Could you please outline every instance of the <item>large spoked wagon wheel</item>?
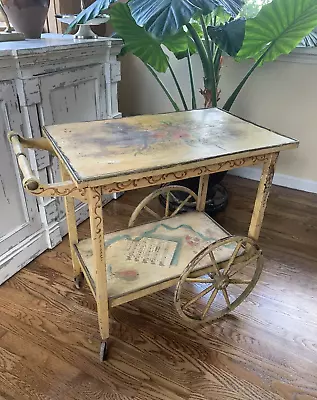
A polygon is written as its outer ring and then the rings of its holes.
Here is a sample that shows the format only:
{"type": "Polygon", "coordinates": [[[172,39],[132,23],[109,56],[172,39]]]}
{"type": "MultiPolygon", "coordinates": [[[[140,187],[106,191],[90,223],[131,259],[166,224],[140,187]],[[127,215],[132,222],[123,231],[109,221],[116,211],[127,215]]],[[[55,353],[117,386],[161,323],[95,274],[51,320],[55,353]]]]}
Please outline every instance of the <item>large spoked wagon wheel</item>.
{"type": "Polygon", "coordinates": [[[173,217],[179,213],[183,212],[185,207],[188,207],[197,202],[197,195],[191,190],[185,187],[180,186],[176,185],[168,185],[160,188],[156,190],[142,200],[134,211],[129,221],[128,227],[133,227],[137,218],[141,213],[150,215],[157,220],[162,220],[168,218],[173,217]],[[158,201],[158,198],[162,195],[166,199],[164,208],[158,201]],[[187,194],[183,200],[179,201],[176,195],[178,193],[187,194]],[[170,207],[171,203],[177,202],[177,207],[170,207]],[[156,207],[156,211],[153,210],[153,206],[156,207]]]}
{"type": "Polygon", "coordinates": [[[252,291],[258,281],[263,268],[263,259],[261,250],[257,244],[250,238],[237,236],[232,236],[217,241],[207,247],[197,254],[184,270],[178,282],[175,292],[174,300],[176,308],[180,316],[187,321],[193,322],[197,322],[201,321],[206,322],[217,320],[235,309],[252,291]],[[208,265],[210,261],[209,273],[203,276],[199,275],[199,264],[208,265]],[[228,255],[228,248],[229,249],[230,258],[223,262],[219,262],[216,260],[221,258],[221,252],[225,249],[228,255]],[[208,263],[205,262],[207,257],[208,263]]]}

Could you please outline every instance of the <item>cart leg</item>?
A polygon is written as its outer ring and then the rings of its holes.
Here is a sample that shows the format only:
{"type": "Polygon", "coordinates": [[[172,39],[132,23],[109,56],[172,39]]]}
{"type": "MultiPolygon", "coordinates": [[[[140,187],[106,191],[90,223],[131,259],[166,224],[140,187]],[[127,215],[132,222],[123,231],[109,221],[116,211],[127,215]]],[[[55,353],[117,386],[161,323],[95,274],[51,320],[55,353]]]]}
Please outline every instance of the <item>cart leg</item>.
{"type": "Polygon", "coordinates": [[[274,153],[270,155],[268,160],[264,162],[261,179],[259,183],[255,204],[250,224],[248,236],[254,240],[258,240],[260,233],[261,228],[268,199],[275,171],[275,167],[279,153],[274,153]]]}
{"type": "Polygon", "coordinates": [[[106,358],[108,349],[109,327],[109,313],[108,304],[107,279],[105,257],[103,220],[102,207],[102,188],[89,188],[88,192],[89,210],[93,257],[95,268],[95,273],[96,297],[98,317],[99,327],[101,338],[100,357],[100,361],[104,361],[106,358]]]}
{"type": "Polygon", "coordinates": [[[209,175],[204,175],[200,177],[198,195],[198,199],[197,203],[196,210],[201,212],[205,210],[206,201],[208,186],[209,179],[209,175]]]}
{"type": "MultiPolygon", "coordinates": [[[[76,219],[74,203],[74,199],[70,197],[66,196],[64,199],[66,217],[68,228],[71,256],[72,257],[73,273],[74,282],[77,289],[80,289],[84,279],[80,264],[78,261],[73,245],[78,243],[78,236],[76,219]]],[[[60,169],[63,182],[69,179],[68,175],[64,167],[60,163],[60,169]]]]}

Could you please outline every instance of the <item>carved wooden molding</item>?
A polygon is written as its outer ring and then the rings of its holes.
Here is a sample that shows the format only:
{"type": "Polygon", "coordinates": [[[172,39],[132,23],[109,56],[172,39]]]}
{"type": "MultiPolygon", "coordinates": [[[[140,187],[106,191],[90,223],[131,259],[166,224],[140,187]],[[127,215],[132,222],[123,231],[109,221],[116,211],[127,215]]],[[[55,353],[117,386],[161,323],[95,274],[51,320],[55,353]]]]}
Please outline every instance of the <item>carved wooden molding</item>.
{"type": "Polygon", "coordinates": [[[144,177],[137,179],[132,179],[122,182],[116,182],[103,186],[103,194],[132,190],[139,188],[162,184],[189,178],[211,174],[219,172],[228,171],[235,168],[250,166],[265,162],[270,158],[270,153],[265,155],[261,155],[241,158],[242,159],[231,160],[210,165],[192,168],[178,172],[173,172],[152,176],[144,177]]]}
{"type": "Polygon", "coordinates": [[[87,199],[86,188],[79,188],[71,181],[67,181],[67,182],[51,184],[46,185],[39,183],[39,187],[35,190],[29,190],[26,185],[25,188],[30,194],[38,196],[47,197],[63,197],[67,196],[75,198],[83,202],[87,203],[88,201],[87,199]]]}

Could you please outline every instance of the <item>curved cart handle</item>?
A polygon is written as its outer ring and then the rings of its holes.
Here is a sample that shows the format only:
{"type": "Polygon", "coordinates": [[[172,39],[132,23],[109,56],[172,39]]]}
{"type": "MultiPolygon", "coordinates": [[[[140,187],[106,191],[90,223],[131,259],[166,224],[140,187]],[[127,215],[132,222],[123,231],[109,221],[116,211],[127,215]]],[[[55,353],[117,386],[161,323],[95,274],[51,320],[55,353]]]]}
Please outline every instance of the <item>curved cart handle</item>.
{"type": "Polygon", "coordinates": [[[16,156],[19,167],[23,175],[23,186],[27,189],[32,191],[39,189],[40,183],[37,178],[34,174],[32,170],[28,159],[26,155],[23,151],[22,140],[21,136],[14,132],[9,132],[8,138],[12,145],[14,152],[16,156]]]}
{"type": "Polygon", "coordinates": [[[25,153],[23,152],[24,148],[30,148],[50,151],[51,153],[55,154],[48,140],[44,138],[34,139],[27,139],[22,137],[16,133],[12,131],[8,133],[8,138],[12,146],[17,159],[18,164],[23,176],[23,185],[31,194],[46,197],[61,197],[68,196],[76,198],[86,203],[87,199],[85,189],[79,189],[72,180],[68,181],[50,184],[42,184],[35,175],[31,168],[29,161],[25,153]]]}

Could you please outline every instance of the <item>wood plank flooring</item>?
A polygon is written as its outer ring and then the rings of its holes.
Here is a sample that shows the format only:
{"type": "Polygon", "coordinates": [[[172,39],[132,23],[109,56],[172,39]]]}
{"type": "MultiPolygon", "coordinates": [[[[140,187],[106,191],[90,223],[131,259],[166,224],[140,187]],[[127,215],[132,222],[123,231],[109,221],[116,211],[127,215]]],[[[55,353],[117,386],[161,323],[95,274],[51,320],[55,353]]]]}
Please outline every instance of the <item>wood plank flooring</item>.
{"type": "MultiPolygon", "coordinates": [[[[99,338],[95,303],[86,286],[81,292],[74,289],[71,278],[71,264],[67,238],[56,248],[43,254],[0,288],[0,400],[65,400],[121,400],[156,400],[160,399],[213,400],[308,400],[317,399],[317,195],[274,187],[270,200],[260,241],[266,258],[264,272],[254,292],[232,315],[212,325],[196,328],[188,327],[178,316],[173,305],[173,289],[163,291],[112,310],[111,343],[108,362],[100,364],[98,360],[99,338]]],[[[240,234],[247,233],[257,183],[235,177],[227,177],[226,182],[230,195],[229,208],[216,219],[230,232],[240,234]]],[[[106,231],[124,228],[136,204],[149,190],[126,193],[120,200],[113,202],[105,209],[106,231]]],[[[87,222],[80,226],[81,237],[89,236],[89,226],[87,222]]]]}

